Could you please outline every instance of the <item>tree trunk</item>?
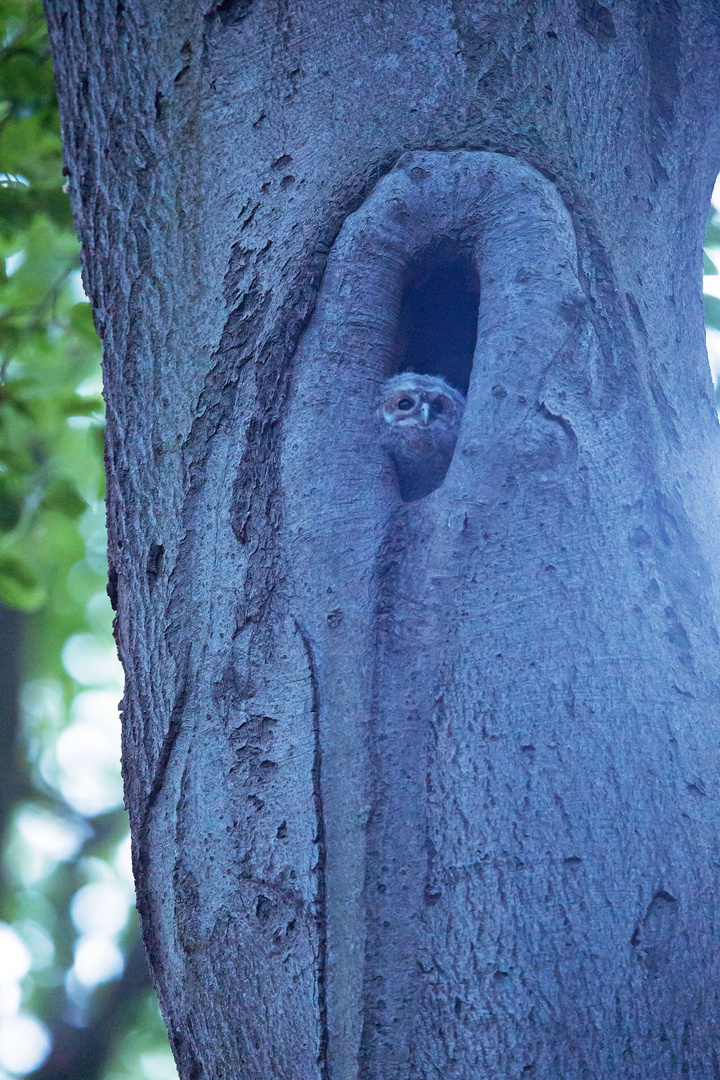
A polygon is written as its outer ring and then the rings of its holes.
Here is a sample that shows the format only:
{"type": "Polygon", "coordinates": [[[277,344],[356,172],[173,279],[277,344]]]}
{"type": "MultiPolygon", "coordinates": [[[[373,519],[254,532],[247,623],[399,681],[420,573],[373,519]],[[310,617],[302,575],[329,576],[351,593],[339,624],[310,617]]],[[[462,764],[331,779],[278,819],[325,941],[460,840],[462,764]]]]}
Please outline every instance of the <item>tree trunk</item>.
{"type": "Polygon", "coordinates": [[[21,652],[25,615],[19,611],[10,609],[0,603],[0,840],[4,839],[17,800],[26,793],[25,763],[20,760],[20,694],[22,678],[21,652]]]}
{"type": "Polygon", "coordinates": [[[720,1077],[715,1030],[720,1007],[718,639],[718,428],[704,343],[700,277],[704,219],[720,156],[720,15],[714,0],[558,0],[547,4],[454,0],[383,4],[240,0],[195,5],[186,0],[48,0],[70,186],[83,243],[85,276],[105,350],[110,561],[119,648],[125,667],[124,765],[145,941],[182,1079],[382,1080],[504,1078],[662,1080],[720,1077]],[[406,367],[445,376],[469,393],[457,449],[442,487],[407,504],[378,441],[375,411],[381,381],[406,367]]]}

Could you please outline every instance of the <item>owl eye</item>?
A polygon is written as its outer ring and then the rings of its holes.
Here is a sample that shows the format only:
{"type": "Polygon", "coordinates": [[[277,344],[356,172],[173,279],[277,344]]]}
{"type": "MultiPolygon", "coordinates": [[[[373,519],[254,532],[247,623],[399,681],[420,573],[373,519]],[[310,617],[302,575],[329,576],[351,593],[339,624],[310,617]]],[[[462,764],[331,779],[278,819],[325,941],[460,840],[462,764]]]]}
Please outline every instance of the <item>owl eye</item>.
{"type": "Polygon", "coordinates": [[[430,409],[434,414],[439,415],[444,412],[444,406],[442,400],[436,399],[430,403],[430,409]]]}
{"type": "Polygon", "coordinates": [[[401,411],[408,411],[413,408],[414,403],[413,400],[407,397],[404,397],[399,400],[397,404],[397,408],[401,411]]]}

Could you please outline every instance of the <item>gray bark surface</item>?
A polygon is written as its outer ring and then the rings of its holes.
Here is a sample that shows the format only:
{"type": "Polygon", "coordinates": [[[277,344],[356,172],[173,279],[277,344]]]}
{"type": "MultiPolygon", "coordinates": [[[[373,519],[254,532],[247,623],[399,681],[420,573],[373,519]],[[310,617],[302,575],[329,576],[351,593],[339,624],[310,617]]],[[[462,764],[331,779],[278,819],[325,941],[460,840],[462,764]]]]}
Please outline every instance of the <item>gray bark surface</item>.
{"type": "Polygon", "coordinates": [[[280,1077],[298,1080],[517,1080],[665,1080],[718,1078],[720,844],[718,428],[704,343],[700,277],[705,212],[720,159],[720,13],[712,0],[367,3],[228,0],[212,5],[142,0],[48,0],[70,188],[83,243],[85,277],[105,351],[111,588],[125,673],[124,768],[144,940],[183,1080],[280,1077]],[[474,261],[480,285],[478,338],[461,438],[444,484],[425,499],[405,504],[377,441],[373,414],[381,382],[396,369],[403,289],[412,268],[442,242],[474,261]]]}

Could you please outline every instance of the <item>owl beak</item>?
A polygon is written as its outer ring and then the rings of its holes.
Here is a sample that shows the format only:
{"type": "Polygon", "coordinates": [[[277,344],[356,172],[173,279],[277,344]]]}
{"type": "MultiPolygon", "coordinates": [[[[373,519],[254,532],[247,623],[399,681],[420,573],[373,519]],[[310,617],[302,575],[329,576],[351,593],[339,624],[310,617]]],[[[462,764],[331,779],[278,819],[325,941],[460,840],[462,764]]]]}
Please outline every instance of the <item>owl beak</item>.
{"type": "Polygon", "coordinates": [[[429,421],[430,413],[430,407],[428,402],[422,402],[420,411],[421,421],[423,425],[427,425],[429,421]]]}

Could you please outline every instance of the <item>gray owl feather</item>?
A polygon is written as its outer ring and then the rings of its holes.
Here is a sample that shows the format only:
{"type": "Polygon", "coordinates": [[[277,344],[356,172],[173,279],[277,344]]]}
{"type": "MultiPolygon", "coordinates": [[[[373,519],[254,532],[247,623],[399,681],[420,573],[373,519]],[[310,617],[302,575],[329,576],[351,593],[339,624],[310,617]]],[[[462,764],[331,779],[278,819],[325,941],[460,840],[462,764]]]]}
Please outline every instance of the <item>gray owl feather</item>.
{"type": "Polygon", "coordinates": [[[378,411],[381,427],[381,444],[395,463],[402,500],[412,501],[423,497],[440,486],[447,472],[456,444],[465,402],[463,395],[448,384],[442,377],[425,375],[407,371],[394,376],[383,385],[378,411]]]}

